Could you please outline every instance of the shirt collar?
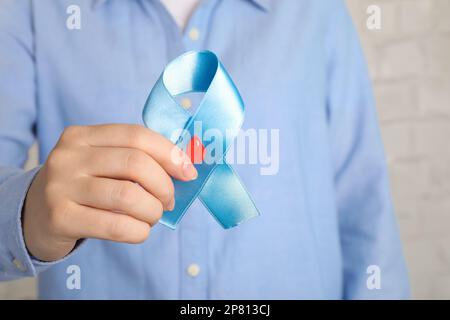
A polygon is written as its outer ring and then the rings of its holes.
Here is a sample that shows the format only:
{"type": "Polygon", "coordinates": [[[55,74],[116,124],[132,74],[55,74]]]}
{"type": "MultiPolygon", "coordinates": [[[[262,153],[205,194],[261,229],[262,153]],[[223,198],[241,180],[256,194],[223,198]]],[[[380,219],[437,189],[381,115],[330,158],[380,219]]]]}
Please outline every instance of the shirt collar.
{"type": "MultiPolygon", "coordinates": [[[[245,0],[251,2],[257,6],[263,9],[268,11],[271,7],[271,1],[273,0],[245,0]]],[[[97,8],[106,2],[108,1],[106,0],[93,0],[93,7],[94,9],[97,8]]]]}

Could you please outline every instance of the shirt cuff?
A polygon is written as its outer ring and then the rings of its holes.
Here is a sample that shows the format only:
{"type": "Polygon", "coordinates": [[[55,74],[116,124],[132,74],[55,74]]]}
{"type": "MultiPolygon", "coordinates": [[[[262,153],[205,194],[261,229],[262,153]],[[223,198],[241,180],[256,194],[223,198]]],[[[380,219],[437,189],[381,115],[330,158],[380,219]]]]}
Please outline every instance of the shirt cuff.
{"type": "Polygon", "coordinates": [[[27,172],[18,174],[11,177],[0,185],[0,197],[2,204],[0,219],[0,280],[7,280],[29,276],[35,276],[49,267],[66,259],[73,254],[74,250],[67,256],[61,260],[50,262],[39,261],[30,255],[26,247],[23,235],[22,224],[22,211],[26,195],[31,184],[35,176],[41,167],[37,167],[27,172]]]}

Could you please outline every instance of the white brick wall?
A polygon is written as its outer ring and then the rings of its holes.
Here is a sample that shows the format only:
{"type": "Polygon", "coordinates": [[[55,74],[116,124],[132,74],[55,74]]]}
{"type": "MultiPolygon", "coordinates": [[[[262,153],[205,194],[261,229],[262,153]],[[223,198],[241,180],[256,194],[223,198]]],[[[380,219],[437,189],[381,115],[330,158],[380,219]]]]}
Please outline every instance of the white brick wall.
{"type": "MultiPolygon", "coordinates": [[[[414,298],[450,298],[450,0],[347,0],[356,24],[359,29],[371,72],[390,169],[393,195],[409,270],[414,298]],[[379,5],[382,10],[382,30],[371,31],[366,28],[366,8],[371,4],[379,5]]],[[[36,296],[34,279],[27,279],[0,285],[0,298],[32,298],[36,296]]]]}
{"type": "Polygon", "coordinates": [[[414,298],[450,298],[450,0],[347,0],[356,25],[359,30],[370,67],[390,170],[393,195],[408,265],[414,298]],[[366,8],[372,4],[379,5],[382,11],[382,30],[372,31],[366,28],[366,8]]]}

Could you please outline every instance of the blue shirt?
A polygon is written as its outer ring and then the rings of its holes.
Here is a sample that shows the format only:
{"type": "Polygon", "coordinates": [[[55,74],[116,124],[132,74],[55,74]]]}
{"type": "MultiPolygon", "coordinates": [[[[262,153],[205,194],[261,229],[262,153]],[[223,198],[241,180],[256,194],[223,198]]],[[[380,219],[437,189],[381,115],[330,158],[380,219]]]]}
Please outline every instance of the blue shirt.
{"type": "Polygon", "coordinates": [[[248,298],[408,298],[408,281],[389,191],[387,170],[366,66],[355,31],[342,0],[205,0],[193,15],[183,34],[160,2],[151,0],[38,0],[1,0],[0,9],[0,280],[39,275],[40,298],[82,299],[87,298],[197,299],[248,298]],[[279,129],[279,170],[275,175],[260,175],[260,165],[234,165],[255,201],[262,215],[230,230],[223,230],[198,201],[189,210],[176,231],[157,224],[146,243],[131,245],[89,239],[62,261],[44,263],[30,257],[24,244],[20,220],[23,201],[32,178],[39,168],[26,172],[20,169],[35,138],[39,141],[40,163],[44,162],[65,126],[110,123],[142,123],[141,112],[149,91],[168,62],[183,51],[206,49],[216,52],[238,87],[246,104],[245,129],[279,129]],[[81,30],[66,28],[67,8],[74,3],[81,8],[81,30]],[[66,285],[72,264],[81,269],[81,288],[70,290],[66,285]],[[186,271],[193,263],[199,268],[197,277],[186,271]],[[371,276],[379,276],[380,288],[373,288],[371,276]],[[189,37],[189,31],[198,28],[198,37],[189,37]]]}

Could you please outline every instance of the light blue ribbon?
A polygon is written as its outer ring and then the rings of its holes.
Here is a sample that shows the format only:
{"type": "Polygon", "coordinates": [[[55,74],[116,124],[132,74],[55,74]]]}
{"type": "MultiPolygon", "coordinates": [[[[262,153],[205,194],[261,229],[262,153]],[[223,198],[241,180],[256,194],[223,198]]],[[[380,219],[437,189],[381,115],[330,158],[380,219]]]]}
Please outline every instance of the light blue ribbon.
{"type": "MultiPolygon", "coordinates": [[[[218,130],[223,136],[223,158],[231,143],[236,137],[244,119],[244,104],[237,89],[226,71],[214,53],[207,51],[196,52],[192,51],[180,56],[168,64],[149,95],[143,111],[143,121],[147,127],[161,134],[179,146],[184,149],[190,137],[194,136],[194,124],[200,122],[204,131],[211,129],[218,130]],[[203,99],[193,116],[179,105],[174,97],[192,92],[205,92],[203,99]]],[[[251,218],[259,215],[257,208],[237,175],[224,159],[220,161],[204,161],[195,165],[198,172],[198,178],[192,181],[184,182],[173,179],[175,190],[175,206],[174,211],[165,211],[160,222],[169,227],[175,229],[192,202],[198,197],[213,216],[224,228],[231,228],[251,218]]]]}

